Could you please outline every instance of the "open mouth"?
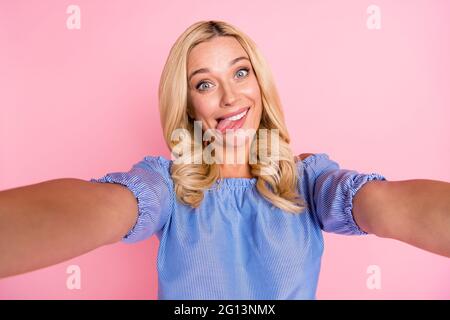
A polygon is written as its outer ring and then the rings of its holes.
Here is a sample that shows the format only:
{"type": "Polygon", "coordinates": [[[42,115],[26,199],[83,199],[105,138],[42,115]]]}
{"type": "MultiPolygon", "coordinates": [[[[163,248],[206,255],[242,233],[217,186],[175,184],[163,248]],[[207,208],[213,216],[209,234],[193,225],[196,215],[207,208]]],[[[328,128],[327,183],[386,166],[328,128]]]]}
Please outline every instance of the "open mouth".
{"type": "Polygon", "coordinates": [[[250,107],[247,107],[245,110],[239,113],[225,118],[221,118],[217,119],[218,123],[216,129],[222,132],[224,134],[227,129],[229,130],[233,130],[241,128],[244,123],[250,107]]]}

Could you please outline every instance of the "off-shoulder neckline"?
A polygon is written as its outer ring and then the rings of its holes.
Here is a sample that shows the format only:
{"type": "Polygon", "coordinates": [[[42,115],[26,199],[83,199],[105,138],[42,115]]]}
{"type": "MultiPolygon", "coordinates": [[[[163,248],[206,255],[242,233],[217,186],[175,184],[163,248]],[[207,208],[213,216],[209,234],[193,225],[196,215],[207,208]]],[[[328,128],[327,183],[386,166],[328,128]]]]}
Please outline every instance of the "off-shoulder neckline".
{"type": "MultiPolygon", "coordinates": [[[[224,178],[218,178],[213,186],[234,187],[244,187],[251,186],[255,185],[257,181],[256,177],[249,178],[239,177],[228,177],[224,178]]],[[[328,154],[324,153],[317,153],[309,156],[301,161],[297,161],[296,164],[297,166],[301,164],[306,167],[310,165],[314,161],[320,158],[328,158],[328,154]]],[[[166,165],[170,165],[173,161],[162,156],[155,156],[161,161],[166,162],[166,165]]]]}

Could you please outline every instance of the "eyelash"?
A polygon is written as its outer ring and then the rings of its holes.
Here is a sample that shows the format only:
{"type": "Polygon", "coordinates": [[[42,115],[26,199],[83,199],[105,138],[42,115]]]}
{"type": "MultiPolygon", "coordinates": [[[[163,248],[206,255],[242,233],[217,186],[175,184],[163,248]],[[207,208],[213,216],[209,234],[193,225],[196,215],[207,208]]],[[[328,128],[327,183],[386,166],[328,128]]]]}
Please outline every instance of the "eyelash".
{"type": "MultiPolygon", "coordinates": [[[[247,77],[249,74],[250,73],[250,69],[246,67],[244,67],[239,69],[238,69],[236,73],[237,73],[242,70],[244,70],[248,73],[246,75],[241,78],[243,78],[247,77]]],[[[209,83],[205,81],[201,81],[196,85],[196,89],[199,91],[205,91],[205,89],[200,89],[200,86],[205,83],[209,83]]]]}

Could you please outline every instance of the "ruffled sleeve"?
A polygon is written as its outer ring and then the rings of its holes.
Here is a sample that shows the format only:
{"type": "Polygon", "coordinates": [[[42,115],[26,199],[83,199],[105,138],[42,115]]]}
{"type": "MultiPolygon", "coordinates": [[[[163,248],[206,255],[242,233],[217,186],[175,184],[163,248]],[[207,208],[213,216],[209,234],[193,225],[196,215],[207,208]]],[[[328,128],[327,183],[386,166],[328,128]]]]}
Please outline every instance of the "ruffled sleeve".
{"type": "Polygon", "coordinates": [[[387,180],[384,176],[378,173],[360,173],[354,170],[340,169],[339,164],[330,159],[328,155],[324,153],[315,154],[304,159],[299,167],[302,167],[305,183],[303,184],[310,199],[309,204],[322,230],[333,233],[349,235],[364,235],[368,233],[359,228],[354,219],[352,211],[353,205],[353,199],[358,190],[367,182],[373,180],[387,180]]]}
{"type": "Polygon", "coordinates": [[[174,202],[172,181],[170,175],[170,161],[162,157],[148,156],[139,162],[133,165],[131,169],[127,172],[115,172],[109,173],[98,179],[93,178],[89,182],[110,183],[115,183],[123,185],[129,189],[134,195],[137,201],[138,207],[138,215],[136,223],[121,240],[126,243],[134,243],[146,239],[163,228],[173,210],[174,202]]]}

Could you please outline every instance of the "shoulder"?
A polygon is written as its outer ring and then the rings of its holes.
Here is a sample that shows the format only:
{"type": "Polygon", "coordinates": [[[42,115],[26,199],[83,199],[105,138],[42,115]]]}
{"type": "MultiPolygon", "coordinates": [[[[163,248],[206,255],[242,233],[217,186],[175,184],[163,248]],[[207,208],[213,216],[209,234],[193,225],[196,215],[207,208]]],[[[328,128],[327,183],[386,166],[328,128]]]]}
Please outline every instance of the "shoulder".
{"type": "Polygon", "coordinates": [[[303,153],[301,154],[300,154],[296,156],[295,157],[296,162],[305,160],[307,158],[310,156],[314,156],[316,154],[310,153],[303,153]]]}
{"type": "Polygon", "coordinates": [[[153,156],[149,155],[144,157],[142,161],[139,163],[144,164],[155,169],[169,170],[171,165],[172,161],[162,156],[153,156]]]}
{"type": "Polygon", "coordinates": [[[155,156],[147,155],[140,161],[134,165],[134,168],[138,168],[142,169],[147,174],[153,175],[157,175],[163,178],[164,181],[171,189],[173,186],[172,178],[170,173],[171,169],[172,161],[162,156],[155,156]]]}
{"type": "Polygon", "coordinates": [[[338,163],[329,157],[328,153],[303,153],[295,156],[295,160],[299,169],[303,169],[306,171],[311,171],[311,173],[315,175],[319,175],[323,172],[328,170],[341,169],[338,163]]]}

